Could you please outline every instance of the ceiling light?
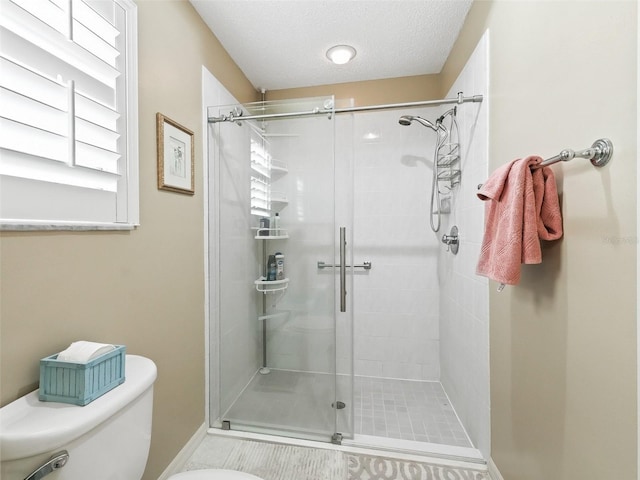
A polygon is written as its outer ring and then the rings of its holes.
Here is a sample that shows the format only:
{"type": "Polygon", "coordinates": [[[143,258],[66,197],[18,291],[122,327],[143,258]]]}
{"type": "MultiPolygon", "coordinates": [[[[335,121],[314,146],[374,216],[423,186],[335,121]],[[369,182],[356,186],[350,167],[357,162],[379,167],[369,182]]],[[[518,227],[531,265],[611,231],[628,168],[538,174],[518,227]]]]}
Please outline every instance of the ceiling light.
{"type": "Polygon", "coordinates": [[[348,45],[339,45],[331,47],[326,54],[327,58],[331,60],[334,64],[345,64],[354,58],[356,54],[356,50],[352,47],[348,45]]]}

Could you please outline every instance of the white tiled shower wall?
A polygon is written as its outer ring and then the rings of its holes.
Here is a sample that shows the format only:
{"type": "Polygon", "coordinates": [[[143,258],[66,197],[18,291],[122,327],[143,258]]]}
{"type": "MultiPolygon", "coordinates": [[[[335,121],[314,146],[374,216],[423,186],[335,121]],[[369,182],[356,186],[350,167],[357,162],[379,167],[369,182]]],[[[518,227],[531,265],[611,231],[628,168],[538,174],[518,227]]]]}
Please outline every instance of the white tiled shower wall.
{"type": "Polygon", "coordinates": [[[434,119],[439,115],[439,107],[359,113],[354,116],[354,154],[354,259],[356,263],[371,260],[373,267],[368,273],[357,273],[354,280],[355,375],[422,380],[438,380],[440,371],[439,360],[439,319],[437,266],[439,246],[438,237],[429,227],[429,215],[435,133],[421,125],[401,126],[398,121],[401,115],[418,115],[434,119]]]}
{"type": "Polygon", "coordinates": [[[488,458],[490,453],[489,332],[488,280],[475,274],[483,234],[484,204],[476,197],[478,185],[486,181],[488,173],[488,34],[486,32],[447,96],[454,97],[461,90],[467,95],[485,95],[482,103],[465,104],[458,109],[458,122],[461,134],[461,182],[453,195],[452,213],[443,217],[443,232],[448,232],[453,225],[458,225],[460,238],[459,252],[455,256],[441,249],[438,264],[438,274],[440,294],[440,343],[441,381],[475,446],[488,458]]]}
{"type": "Polygon", "coordinates": [[[338,347],[338,373],[350,373],[350,362],[339,353],[350,351],[351,345],[341,345],[341,340],[351,342],[348,320],[337,314],[338,345],[334,346],[333,315],[336,302],[332,287],[337,271],[315,269],[316,261],[335,262],[332,240],[337,234],[332,225],[336,201],[336,227],[346,225],[353,237],[348,240],[355,264],[372,261],[371,271],[355,269],[348,295],[354,311],[354,370],[356,375],[419,380],[438,380],[440,375],[439,356],[439,290],[437,272],[439,237],[428,226],[435,133],[420,125],[402,126],[397,122],[401,114],[421,115],[435,119],[443,109],[432,107],[400,111],[361,113],[337,116],[335,128],[335,167],[340,173],[334,181],[330,154],[325,147],[332,146],[330,124],[324,117],[273,122],[267,129],[272,133],[291,133],[293,137],[271,137],[273,158],[287,161],[290,170],[286,176],[274,182],[274,188],[287,194],[290,204],[281,211],[281,223],[288,228],[291,238],[282,244],[287,270],[293,281],[276,307],[290,313],[281,319],[270,321],[268,343],[269,365],[275,368],[332,373],[338,347]]]}

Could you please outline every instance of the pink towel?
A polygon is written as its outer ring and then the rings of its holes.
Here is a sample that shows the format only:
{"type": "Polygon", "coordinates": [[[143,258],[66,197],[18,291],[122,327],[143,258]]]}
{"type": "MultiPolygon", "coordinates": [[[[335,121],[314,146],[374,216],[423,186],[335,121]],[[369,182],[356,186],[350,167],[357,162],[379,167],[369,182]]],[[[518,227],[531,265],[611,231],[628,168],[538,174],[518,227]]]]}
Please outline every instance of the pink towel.
{"type": "Polygon", "coordinates": [[[479,191],[477,196],[485,202],[485,231],[476,273],[505,284],[514,285],[520,281],[520,264],[534,264],[541,263],[542,259],[540,240],[556,240],[562,236],[562,220],[554,174],[550,167],[530,169],[543,161],[539,156],[531,156],[524,159],[515,160],[497,169],[479,191]]]}

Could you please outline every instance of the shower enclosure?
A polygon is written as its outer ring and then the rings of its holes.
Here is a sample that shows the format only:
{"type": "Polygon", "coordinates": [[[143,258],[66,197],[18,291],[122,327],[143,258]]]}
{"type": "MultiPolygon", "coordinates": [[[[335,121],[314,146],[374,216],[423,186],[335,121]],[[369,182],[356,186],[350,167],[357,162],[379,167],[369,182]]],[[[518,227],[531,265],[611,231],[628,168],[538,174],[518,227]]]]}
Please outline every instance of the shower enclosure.
{"type": "MultiPolygon", "coordinates": [[[[476,186],[487,178],[487,110],[482,103],[458,106],[459,144],[448,158],[452,181],[434,181],[440,195],[432,206],[434,152],[444,152],[441,138],[431,129],[402,125],[420,116],[427,126],[452,108],[448,105],[353,111],[328,97],[209,107],[209,230],[211,291],[210,420],[211,427],[411,452],[420,452],[479,461],[489,457],[488,322],[488,282],[473,273],[482,238],[483,205],[475,196],[476,186]],[[459,250],[455,256],[442,237],[455,225],[459,230],[459,250]],[[429,222],[435,208],[440,214],[441,229],[434,234],[429,222]],[[271,277],[276,256],[285,263],[280,276],[271,277]]],[[[486,95],[486,52],[483,41],[447,97],[462,91],[486,95]]]]}

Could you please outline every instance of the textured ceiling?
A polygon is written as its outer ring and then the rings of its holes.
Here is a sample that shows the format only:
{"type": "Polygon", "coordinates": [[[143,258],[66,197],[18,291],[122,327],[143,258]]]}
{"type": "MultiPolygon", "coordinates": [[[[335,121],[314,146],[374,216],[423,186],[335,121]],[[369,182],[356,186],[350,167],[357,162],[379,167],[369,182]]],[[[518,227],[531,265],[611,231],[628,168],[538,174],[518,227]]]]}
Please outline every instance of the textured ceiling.
{"type": "Polygon", "coordinates": [[[459,33],[473,0],[189,0],[255,88],[269,90],[398,77],[439,73],[459,33]],[[357,50],[356,58],[346,65],[334,65],[325,56],[327,49],[336,44],[349,44],[357,50]]]}

